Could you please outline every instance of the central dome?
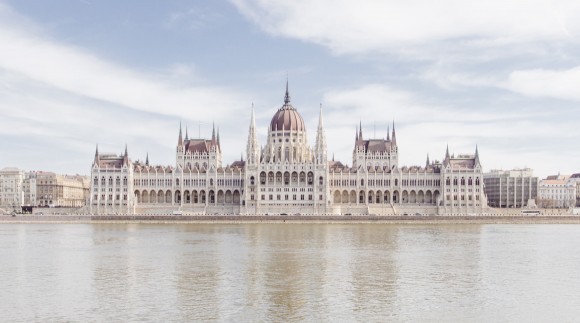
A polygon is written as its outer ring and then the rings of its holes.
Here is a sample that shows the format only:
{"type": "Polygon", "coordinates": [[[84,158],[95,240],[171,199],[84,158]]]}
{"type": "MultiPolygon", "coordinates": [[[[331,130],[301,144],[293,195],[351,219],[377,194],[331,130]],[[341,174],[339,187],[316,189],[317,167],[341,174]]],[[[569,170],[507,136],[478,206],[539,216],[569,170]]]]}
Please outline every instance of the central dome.
{"type": "Polygon", "coordinates": [[[306,130],[303,118],[299,113],[290,103],[290,98],[288,90],[288,84],[286,84],[286,92],[285,96],[284,105],[276,112],[271,121],[270,128],[273,131],[291,130],[292,131],[304,131],[306,130]]]}

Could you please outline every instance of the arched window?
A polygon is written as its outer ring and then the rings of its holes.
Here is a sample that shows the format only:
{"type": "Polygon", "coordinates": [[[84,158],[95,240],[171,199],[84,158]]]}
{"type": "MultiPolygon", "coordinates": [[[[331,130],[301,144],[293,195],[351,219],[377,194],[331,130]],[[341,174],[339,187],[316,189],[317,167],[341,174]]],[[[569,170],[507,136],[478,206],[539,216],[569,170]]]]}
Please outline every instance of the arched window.
{"type": "Polygon", "coordinates": [[[261,172],[260,177],[260,182],[263,186],[266,182],[266,174],[265,172],[261,172]]]}
{"type": "Polygon", "coordinates": [[[254,180],[255,180],[254,176],[251,176],[250,179],[250,185],[254,185],[254,180]]]}
{"type": "Polygon", "coordinates": [[[473,183],[472,179],[470,176],[468,179],[468,185],[472,185],[473,183]]]}
{"type": "Polygon", "coordinates": [[[479,177],[477,177],[475,183],[475,185],[480,185],[480,182],[479,177]]]}
{"type": "Polygon", "coordinates": [[[108,184],[112,186],[113,182],[113,178],[111,177],[109,177],[108,184]]]}
{"type": "Polygon", "coordinates": [[[450,179],[448,176],[446,179],[446,185],[450,185],[451,183],[450,179]]]}
{"type": "Polygon", "coordinates": [[[465,185],[465,179],[463,176],[461,179],[461,185],[465,185]]]}
{"type": "Polygon", "coordinates": [[[177,186],[181,185],[180,184],[178,177],[176,180],[175,178],[175,185],[177,186]]]}
{"type": "Polygon", "coordinates": [[[321,175],[319,178],[319,185],[322,186],[323,184],[323,178],[321,175]]]}
{"type": "Polygon", "coordinates": [[[360,181],[360,185],[363,186],[364,186],[364,179],[361,179],[360,181]]]}
{"type": "Polygon", "coordinates": [[[123,185],[127,185],[127,177],[124,177],[123,181],[123,185]]]}
{"type": "Polygon", "coordinates": [[[314,173],[310,172],[308,174],[308,185],[312,185],[313,183],[313,174],[314,173]]]}
{"type": "Polygon", "coordinates": [[[94,185],[98,185],[98,177],[95,177],[94,180],[94,185]]]}
{"type": "Polygon", "coordinates": [[[453,180],[453,185],[458,185],[458,180],[459,179],[455,178],[453,180]]]}
{"type": "Polygon", "coordinates": [[[120,184],[120,179],[118,176],[116,179],[116,185],[119,186],[120,184]]]}

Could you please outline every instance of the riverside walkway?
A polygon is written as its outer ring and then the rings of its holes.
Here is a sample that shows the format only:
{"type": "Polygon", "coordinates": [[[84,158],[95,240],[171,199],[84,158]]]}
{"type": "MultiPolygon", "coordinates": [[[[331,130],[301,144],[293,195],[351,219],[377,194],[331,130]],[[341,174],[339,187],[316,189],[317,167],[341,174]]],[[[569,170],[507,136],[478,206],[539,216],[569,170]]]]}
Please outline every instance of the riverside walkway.
{"type": "Polygon", "coordinates": [[[580,216],[575,215],[531,216],[488,216],[484,215],[472,216],[391,216],[357,215],[342,216],[332,215],[282,215],[170,215],[18,215],[14,216],[4,215],[0,217],[0,223],[225,223],[350,223],[436,224],[551,224],[580,224],[580,216]]]}

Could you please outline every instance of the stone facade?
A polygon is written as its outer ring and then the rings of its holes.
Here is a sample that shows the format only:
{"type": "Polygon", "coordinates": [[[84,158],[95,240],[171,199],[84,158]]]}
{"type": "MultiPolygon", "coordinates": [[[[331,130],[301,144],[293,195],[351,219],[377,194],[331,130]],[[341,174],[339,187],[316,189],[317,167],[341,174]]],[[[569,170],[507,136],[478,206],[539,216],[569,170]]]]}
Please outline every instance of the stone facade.
{"type": "Polygon", "coordinates": [[[533,175],[533,169],[525,168],[527,169],[501,170],[493,170],[484,174],[484,181],[485,191],[488,201],[489,206],[501,208],[514,208],[531,207],[536,205],[537,192],[538,188],[538,178],[533,175]]]}
{"type": "Polygon", "coordinates": [[[22,195],[24,176],[25,176],[24,171],[13,167],[7,167],[0,170],[0,206],[12,207],[21,206],[23,202],[23,193],[22,195]]]}
{"type": "Polygon", "coordinates": [[[577,184],[571,179],[569,175],[552,175],[540,181],[538,188],[538,206],[546,208],[570,208],[576,206],[577,190],[577,184]]]}
{"type": "Polygon", "coordinates": [[[320,111],[314,146],[310,146],[304,121],[298,111],[292,105],[287,87],[284,103],[275,113],[269,126],[265,145],[259,146],[253,108],[251,113],[245,160],[234,161],[231,165],[223,166],[219,131],[213,130],[211,139],[190,139],[186,130],[185,139],[180,125],[177,143],[175,166],[150,165],[147,157],[145,162],[131,162],[126,149],[122,155],[100,154],[96,151],[91,173],[91,213],[106,214],[322,214],[475,214],[485,212],[487,203],[483,188],[483,176],[477,147],[473,155],[452,156],[447,149],[443,162],[426,162],[425,166],[400,167],[398,161],[398,149],[394,122],[385,139],[364,139],[361,127],[356,130],[351,168],[336,160],[328,161],[322,107],[320,111]]]}
{"type": "Polygon", "coordinates": [[[27,178],[31,182],[30,186],[31,192],[29,201],[31,206],[50,207],[82,207],[86,205],[90,186],[88,177],[77,175],[63,175],[50,172],[40,172],[32,172],[27,178]]]}
{"type": "Polygon", "coordinates": [[[580,207],[580,173],[574,173],[576,174],[572,174],[570,178],[570,181],[574,182],[576,186],[576,207],[580,207]]]}

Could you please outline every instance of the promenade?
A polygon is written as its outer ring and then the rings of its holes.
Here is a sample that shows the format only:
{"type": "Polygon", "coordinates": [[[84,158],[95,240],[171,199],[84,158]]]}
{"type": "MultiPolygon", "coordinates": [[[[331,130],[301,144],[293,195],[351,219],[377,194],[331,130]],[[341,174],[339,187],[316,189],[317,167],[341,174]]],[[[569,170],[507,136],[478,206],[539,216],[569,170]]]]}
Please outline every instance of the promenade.
{"type": "Polygon", "coordinates": [[[306,216],[287,216],[271,215],[267,216],[245,215],[216,215],[208,216],[204,215],[196,216],[174,215],[47,215],[18,215],[14,216],[2,215],[0,219],[0,223],[125,223],[190,223],[194,224],[211,223],[221,223],[225,224],[236,223],[291,223],[295,224],[302,223],[306,224],[317,223],[365,223],[388,224],[580,224],[580,216],[575,215],[531,216],[375,216],[371,215],[351,216],[334,216],[330,215],[306,216]]]}

